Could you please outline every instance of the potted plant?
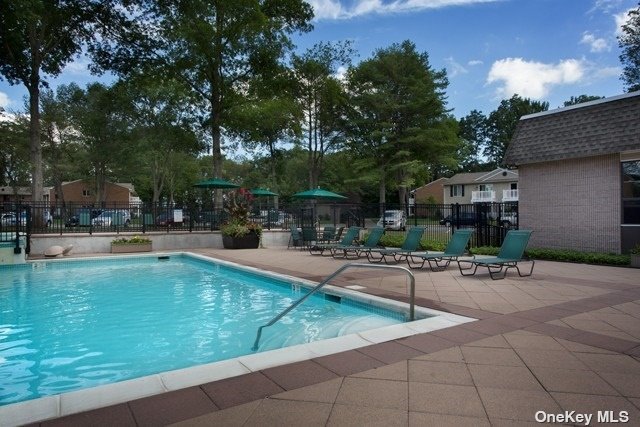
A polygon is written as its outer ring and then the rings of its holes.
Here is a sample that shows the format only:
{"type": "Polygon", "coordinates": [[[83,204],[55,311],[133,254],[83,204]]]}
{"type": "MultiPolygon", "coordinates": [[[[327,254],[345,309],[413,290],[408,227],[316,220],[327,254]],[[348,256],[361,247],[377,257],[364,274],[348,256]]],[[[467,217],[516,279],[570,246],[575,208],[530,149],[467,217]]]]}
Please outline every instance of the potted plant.
{"type": "Polygon", "coordinates": [[[635,247],[631,249],[630,254],[630,263],[631,267],[640,268],[640,243],[635,246],[635,247]]]}
{"type": "Polygon", "coordinates": [[[130,238],[120,238],[116,239],[111,242],[111,253],[143,252],[150,252],[152,249],[152,241],[147,238],[138,236],[134,236],[130,238]]]}
{"type": "Polygon", "coordinates": [[[260,244],[260,239],[262,232],[262,228],[261,224],[250,221],[249,216],[251,210],[252,196],[250,192],[244,189],[240,189],[229,194],[226,201],[225,211],[228,215],[229,220],[221,226],[221,230],[224,248],[233,249],[247,249],[258,248],[260,244]]]}

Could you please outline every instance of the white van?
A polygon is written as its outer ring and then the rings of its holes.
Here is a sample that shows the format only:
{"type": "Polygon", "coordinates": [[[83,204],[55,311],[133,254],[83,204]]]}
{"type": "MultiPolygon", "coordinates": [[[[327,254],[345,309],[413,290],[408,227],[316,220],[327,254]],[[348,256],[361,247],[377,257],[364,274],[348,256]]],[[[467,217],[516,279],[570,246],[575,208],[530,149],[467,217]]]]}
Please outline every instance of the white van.
{"type": "Polygon", "coordinates": [[[407,220],[405,212],[402,210],[386,210],[383,215],[378,221],[377,226],[382,227],[389,230],[399,230],[406,231],[406,222],[407,220]]]}

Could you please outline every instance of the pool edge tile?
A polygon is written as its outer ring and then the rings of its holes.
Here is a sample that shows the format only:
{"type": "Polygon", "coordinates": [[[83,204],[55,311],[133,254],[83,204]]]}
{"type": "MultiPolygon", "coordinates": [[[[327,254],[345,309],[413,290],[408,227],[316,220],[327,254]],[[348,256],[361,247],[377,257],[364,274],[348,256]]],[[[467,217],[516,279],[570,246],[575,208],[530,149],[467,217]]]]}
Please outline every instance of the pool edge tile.
{"type": "Polygon", "coordinates": [[[60,395],[55,395],[31,400],[29,400],[3,406],[0,406],[0,415],[1,425],[8,427],[18,426],[30,423],[37,422],[47,419],[60,417],[62,415],[60,411],[60,395]]]}
{"type": "Polygon", "coordinates": [[[251,370],[236,359],[230,359],[228,360],[176,370],[164,372],[159,374],[160,379],[167,390],[171,391],[198,385],[245,374],[252,372],[251,370]]]}

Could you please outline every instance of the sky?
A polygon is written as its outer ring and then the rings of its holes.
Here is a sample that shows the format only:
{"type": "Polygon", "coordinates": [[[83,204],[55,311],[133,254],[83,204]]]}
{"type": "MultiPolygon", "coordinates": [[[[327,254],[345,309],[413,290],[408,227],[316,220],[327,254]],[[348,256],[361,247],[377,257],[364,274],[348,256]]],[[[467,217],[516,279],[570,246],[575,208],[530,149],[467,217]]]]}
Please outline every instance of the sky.
{"type": "MultiPolygon", "coordinates": [[[[357,54],[354,63],[370,58],[376,50],[410,39],[420,52],[427,52],[432,69],[446,69],[449,85],[446,91],[448,108],[459,119],[475,109],[487,114],[496,109],[500,102],[516,93],[523,97],[549,102],[551,109],[559,107],[573,96],[583,95],[614,96],[624,92],[619,59],[620,51],[616,38],[629,10],[638,7],[638,0],[308,0],[315,12],[313,32],[292,36],[297,48],[302,51],[321,41],[351,41],[357,54]]],[[[88,59],[81,58],[67,66],[59,78],[47,79],[53,89],[59,84],[75,82],[81,86],[96,80],[109,81],[109,76],[92,76],[87,69],[88,59]]],[[[0,79],[0,107],[15,111],[23,109],[26,90],[21,86],[12,86],[0,79]]]]}

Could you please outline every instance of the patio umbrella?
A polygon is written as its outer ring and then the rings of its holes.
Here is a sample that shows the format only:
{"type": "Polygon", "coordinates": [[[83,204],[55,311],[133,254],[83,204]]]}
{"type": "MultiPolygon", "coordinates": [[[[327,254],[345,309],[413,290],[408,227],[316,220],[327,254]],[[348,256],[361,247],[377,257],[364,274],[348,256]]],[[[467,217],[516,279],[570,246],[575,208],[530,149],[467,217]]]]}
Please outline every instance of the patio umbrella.
{"type": "MultiPolygon", "coordinates": [[[[318,199],[335,200],[343,199],[347,199],[347,197],[341,195],[318,187],[319,188],[311,189],[306,191],[295,193],[292,197],[302,199],[312,200],[312,216],[315,222],[316,214],[316,204],[318,199]]],[[[319,227],[319,222],[317,222],[317,226],[319,227]]]]}
{"type": "Polygon", "coordinates": [[[235,188],[239,188],[240,185],[235,184],[220,178],[214,178],[208,180],[202,181],[195,184],[194,183],[194,187],[203,188],[226,189],[235,188]]]}
{"type": "Polygon", "coordinates": [[[295,198],[308,199],[331,199],[335,200],[340,199],[347,199],[347,197],[341,195],[318,187],[318,188],[296,193],[292,196],[295,198]]]}

